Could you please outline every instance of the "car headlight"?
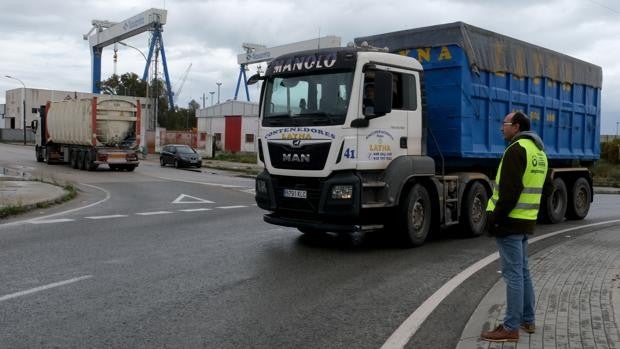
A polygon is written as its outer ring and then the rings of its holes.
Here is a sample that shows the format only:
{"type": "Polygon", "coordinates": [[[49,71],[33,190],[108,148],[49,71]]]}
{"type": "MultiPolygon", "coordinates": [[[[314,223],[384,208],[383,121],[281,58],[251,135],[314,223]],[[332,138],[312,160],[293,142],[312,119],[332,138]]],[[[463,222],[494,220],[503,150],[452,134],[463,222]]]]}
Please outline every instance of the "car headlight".
{"type": "Polygon", "coordinates": [[[265,181],[259,179],[257,180],[256,181],[256,189],[257,193],[263,194],[267,194],[267,185],[265,181]]]}
{"type": "Polygon", "coordinates": [[[334,199],[341,199],[345,200],[352,199],[353,190],[353,186],[351,185],[336,185],[332,187],[331,192],[331,198],[334,199]]]}

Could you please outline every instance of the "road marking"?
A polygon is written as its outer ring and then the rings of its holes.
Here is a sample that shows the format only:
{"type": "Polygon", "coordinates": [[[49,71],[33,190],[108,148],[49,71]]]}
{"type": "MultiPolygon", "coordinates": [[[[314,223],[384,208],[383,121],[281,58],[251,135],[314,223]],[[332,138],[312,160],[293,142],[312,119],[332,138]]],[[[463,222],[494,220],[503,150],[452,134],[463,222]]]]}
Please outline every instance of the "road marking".
{"type": "Polygon", "coordinates": [[[200,208],[196,209],[183,209],[178,211],[185,212],[193,212],[204,211],[208,211],[213,210],[210,208],[200,208]]]}
{"type": "Polygon", "coordinates": [[[212,201],[203,199],[188,195],[184,194],[182,194],[171,203],[176,204],[199,203],[215,203],[212,201]],[[190,200],[189,201],[185,198],[189,198],[190,200]]]}
{"type": "Polygon", "coordinates": [[[31,221],[28,223],[35,224],[46,224],[57,223],[74,221],[74,219],[51,219],[49,220],[41,220],[31,221]]]}
{"type": "Polygon", "coordinates": [[[226,188],[243,188],[243,186],[216,183],[202,182],[198,181],[182,180],[174,178],[172,178],[153,176],[156,178],[172,181],[182,182],[186,183],[199,184],[211,186],[214,186],[226,188]]]}
{"type": "Polygon", "coordinates": [[[22,224],[27,223],[33,223],[40,220],[44,220],[48,218],[54,217],[71,213],[84,209],[92,207],[102,203],[110,199],[111,195],[109,191],[100,187],[83,183],[80,183],[80,185],[91,187],[102,191],[106,194],[105,198],[101,200],[88,205],[48,215],[32,219],[12,222],[10,223],[0,224],[0,228],[22,224]]]}
{"type": "Polygon", "coordinates": [[[49,284],[47,285],[41,286],[27,290],[14,293],[6,295],[0,297],[0,302],[19,297],[42,291],[53,288],[58,287],[88,279],[93,277],[91,274],[67,280],[49,284]]]}
{"type": "Polygon", "coordinates": [[[174,212],[166,211],[154,211],[152,212],[146,212],[136,213],[136,215],[148,216],[152,215],[156,215],[169,214],[174,212]]]}
{"type": "MultiPolygon", "coordinates": [[[[461,272],[451,279],[421,304],[392,334],[381,347],[383,349],[404,348],[409,341],[428,317],[443,300],[461,284],[471,276],[499,258],[499,254],[496,252],[473,264],[461,272]]],[[[563,234],[568,232],[600,225],[620,222],[620,220],[612,220],[595,223],[569,228],[539,236],[528,240],[529,244],[560,234],[563,234]]]]}
{"type": "Polygon", "coordinates": [[[106,219],[121,218],[128,217],[128,215],[106,215],[102,216],[91,216],[85,217],[83,218],[96,220],[101,219],[106,219]]]}
{"type": "Polygon", "coordinates": [[[227,209],[242,208],[249,207],[247,206],[242,205],[239,205],[235,206],[225,206],[217,207],[215,208],[222,209],[227,209]]]}

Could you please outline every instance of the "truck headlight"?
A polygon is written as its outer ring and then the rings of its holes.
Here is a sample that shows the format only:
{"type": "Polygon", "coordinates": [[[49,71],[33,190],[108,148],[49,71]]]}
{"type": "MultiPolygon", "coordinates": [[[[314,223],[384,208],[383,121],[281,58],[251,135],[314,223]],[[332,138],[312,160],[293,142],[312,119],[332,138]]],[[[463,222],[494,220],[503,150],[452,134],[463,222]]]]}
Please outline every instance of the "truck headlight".
{"type": "Polygon", "coordinates": [[[352,199],[353,190],[353,186],[351,185],[336,185],[332,187],[331,194],[331,198],[334,199],[340,199],[345,200],[352,199]]]}
{"type": "Polygon", "coordinates": [[[263,194],[267,194],[267,186],[266,182],[260,179],[257,179],[256,182],[256,189],[257,193],[263,194]]]}

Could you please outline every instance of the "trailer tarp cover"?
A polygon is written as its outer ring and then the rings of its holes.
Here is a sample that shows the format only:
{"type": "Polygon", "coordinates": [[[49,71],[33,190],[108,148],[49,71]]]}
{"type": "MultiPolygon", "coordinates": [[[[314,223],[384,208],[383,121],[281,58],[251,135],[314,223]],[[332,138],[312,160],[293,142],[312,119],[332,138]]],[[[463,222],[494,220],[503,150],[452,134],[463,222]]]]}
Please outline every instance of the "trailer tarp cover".
{"type": "Polygon", "coordinates": [[[598,88],[602,87],[602,70],[599,66],[535,45],[461,22],[450,23],[357,38],[354,42],[358,45],[365,41],[369,44],[376,47],[387,47],[391,53],[418,48],[456,45],[462,48],[466,54],[472,71],[483,70],[500,73],[510,73],[523,77],[547,77],[559,82],[583,84],[598,88]]]}

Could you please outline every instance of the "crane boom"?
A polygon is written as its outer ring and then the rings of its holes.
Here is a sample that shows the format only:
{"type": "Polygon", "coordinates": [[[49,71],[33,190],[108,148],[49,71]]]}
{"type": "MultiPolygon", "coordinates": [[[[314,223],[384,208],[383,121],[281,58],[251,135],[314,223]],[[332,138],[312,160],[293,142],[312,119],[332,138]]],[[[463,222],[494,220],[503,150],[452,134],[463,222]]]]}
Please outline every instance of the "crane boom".
{"type": "Polygon", "coordinates": [[[179,96],[181,92],[190,70],[192,66],[192,63],[190,63],[188,67],[187,67],[179,84],[179,86],[174,95],[174,98],[178,100],[179,96]]]}

